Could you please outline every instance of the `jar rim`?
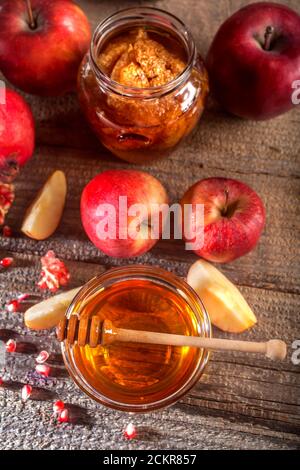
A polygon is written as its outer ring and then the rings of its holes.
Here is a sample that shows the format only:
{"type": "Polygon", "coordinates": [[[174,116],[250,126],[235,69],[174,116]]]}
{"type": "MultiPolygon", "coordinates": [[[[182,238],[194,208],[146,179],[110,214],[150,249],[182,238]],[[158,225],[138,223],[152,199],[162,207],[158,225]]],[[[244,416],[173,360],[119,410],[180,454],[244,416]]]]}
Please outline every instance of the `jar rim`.
{"type": "Polygon", "coordinates": [[[184,23],[177,17],[171,13],[155,7],[149,7],[139,6],[137,7],[132,7],[120,10],[107,17],[98,24],[93,34],[89,53],[91,65],[97,79],[103,87],[123,96],[146,99],[164,95],[170,93],[186,81],[190,76],[196,57],[196,47],[195,42],[191,33],[184,23]],[[154,24],[171,31],[177,34],[177,38],[183,43],[187,52],[187,64],[181,73],[173,79],[163,85],[145,88],[124,85],[112,79],[97,65],[97,58],[99,46],[99,41],[104,42],[106,37],[110,33],[119,25],[125,26],[128,22],[134,20],[154,24]]]}
{"type": "MultiPolygon", "coordinates": [[[[197,321],[197,331],[207,337],[211,337],[211,323],[207,312],[201,300],[195,291],[187,284],[185,280],[159,267],[143,265],[131,265],[129,266],[112,268],[93,278],[87,283],[82,288],[76,295],[67,310],[66,315],[68,318],[72,314],[76,305],[76,314],[80,314],[80,310],[85,304],[79,304],[79,311],[77,304],[83,297],[88,298],[94,295],[99,288],[104,289],[105,282],[111,282],[117,278],[121,279],[120,282],[130,279],[150,279],[154,282],[156,281],[175,291],[184,298],[193,312],[197,321]],[[127,279],[121,278],[124,274],[127,279]],[[197,311],[201,311],[201,315],[197,311]]],[[[102,404],[118,410],[132,412],[145,412],[157,410],[174,403],[189,391],[200,378],[209,359],[209,351],[204,349],[197,361],[192,372],[179,389],[175,390],[172,394],[160,400],[144,404],[135,404],[118,402],[102,394],[89,383],[76,365],[72,351],[64,342],[61,345],[62,354],[67,370],[79,388],[92,399],[102,404]]]]}

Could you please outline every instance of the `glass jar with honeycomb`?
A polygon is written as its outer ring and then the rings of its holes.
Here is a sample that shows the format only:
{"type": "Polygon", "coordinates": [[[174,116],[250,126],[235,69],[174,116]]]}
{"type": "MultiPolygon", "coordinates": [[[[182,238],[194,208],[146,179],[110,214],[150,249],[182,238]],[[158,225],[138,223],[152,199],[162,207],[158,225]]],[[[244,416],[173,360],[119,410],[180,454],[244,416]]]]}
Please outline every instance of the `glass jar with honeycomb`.
{"type": "Polygon", "coordinates": [[[78,93],[82,108],[90,124],[103,145],[118,157],[130,162],[144,164],[167,156],[195,127],[204,109],[206,97],[208,93],[208,77],[203,61],[197,52],[192,35],[181,21],[169,13],[155,8],[145,7],[137,7],[121,11],[111,16],[98,25],[93,36],[90,50],[82,62],[78,78],[78,93]]]}

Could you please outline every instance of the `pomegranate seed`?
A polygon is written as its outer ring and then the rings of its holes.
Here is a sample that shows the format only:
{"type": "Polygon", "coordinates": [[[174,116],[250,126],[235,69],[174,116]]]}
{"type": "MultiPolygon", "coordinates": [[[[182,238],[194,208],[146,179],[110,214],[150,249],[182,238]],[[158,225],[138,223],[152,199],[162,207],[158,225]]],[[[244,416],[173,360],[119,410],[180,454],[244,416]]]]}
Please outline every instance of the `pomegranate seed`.
{"type": "Polygon", "coordinates": [[[50,373],[50,366],[49,366],[45,364],[38,364],[35,368],[36,372],[45,377],[48,377],[50,373]]]}
{"type": "Polygon", "coordinates": [[[0,386],[2,386],[4,382],[1,376],[0,378],[0,386]]]}
{"type": "Polygon", "coordinates": [[[64,409],[59,413],[58,420],[60,423],[68,422],[69,420],[69,413],[67,409],[64,409]]]}
{"type": "Polygon", "coordinates": [[[131,423],[129,423],[124,431],[124,436],[128,439],[132,439],[136,437],[137,433],[135,426],[131,423]]]}
{"type": "Polygon", "coordinates": [[[54,413],[61,413],[63,409],[64,411],[65,406],[64,402],[60,400],[56,401],[53,405],[53,409],[54,413]]]}
{"type": "Polygon", "coordinates": [[[17,299],[13,299],[6,304],[6,308],[10,313],[14,313],[18,311],[20,307],[20,303],[24,301],[28,296],[29,298],[29,294],[21,294],[19,295],[18,295],[17,299]]]}
{"type": "Polygon", "coordinates": [[[8,237],[8,238],[12,236],[12,229],[7,225],[6,224],[3,228],[2,233],[4,237],[8,237]]]}
{"type": "Polygon", "coordinates": [[[6,257],[0,260],[0,266],[3,268],[8,268],[13,262],[13,258],[9,257],[6,257]]]}
{"type": "Polygon", "coordinates": [[[17,345],[15,340],[11,339],[9,339],[6,343],[6,350],[7,352],[12,353],[16,351],[17,345]]]}
{"type": "Polygon", "coordinates": [[[21,293],[23,294],[19,294],[18,297],[17,297],[20,302],[22,302],[27,299],[30,295],[31,294],[25,293],[21,293]]]}
{"type": "Polygon", "coordinates": [[[23,386],[21,393],[21,397],[23,402],[27,401],[29,398],[32,392],[32,386],[28,384],[27,384],[23,386]]]}
{"type": "Polygon", "coordinates": [[[47,351],[43,350],[43,352],[42,350],[36,358],[36,362],[39,364],[42,364],[47,361],[49,357],[49,353],[47,351]]]}
{"type": "Polygon", "coordinates": [[[19,300],[15,299],[13,299],[6,304],[6,308],[8,312],[13,313],[17,312],[19,308],[20,304],[19,300]]]}

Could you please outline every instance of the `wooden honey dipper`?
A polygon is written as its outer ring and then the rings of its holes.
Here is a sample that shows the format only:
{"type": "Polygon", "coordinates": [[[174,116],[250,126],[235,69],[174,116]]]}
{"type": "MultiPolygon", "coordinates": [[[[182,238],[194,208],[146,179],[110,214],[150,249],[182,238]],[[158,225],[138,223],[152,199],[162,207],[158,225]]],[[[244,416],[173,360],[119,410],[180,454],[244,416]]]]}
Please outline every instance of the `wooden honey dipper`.
{"type": "Polygon", "coordinates": [[[90,318],[83,318],[79,319],[77,315],[71,315],[69,320],[65,317],[59,324],[57,328],[57,337],[60,342],[67,340],[70,344],[74,344],[76,340],[78,345],[82,347],[88,344],[92,349],[99,345],[107,345],[117,341],[124,342],[170,345],[173,346],[184,346],[202,348],[221,351],[237,351],[263,354],[267,357],[274,360],[283,360],[286,356],[287,349],[285,344],[282,340],[273,339],[266,342],[255,342],[210,338],[145,331],[116,328],[110,320],[101,320],[97,315],[90,318]]]}

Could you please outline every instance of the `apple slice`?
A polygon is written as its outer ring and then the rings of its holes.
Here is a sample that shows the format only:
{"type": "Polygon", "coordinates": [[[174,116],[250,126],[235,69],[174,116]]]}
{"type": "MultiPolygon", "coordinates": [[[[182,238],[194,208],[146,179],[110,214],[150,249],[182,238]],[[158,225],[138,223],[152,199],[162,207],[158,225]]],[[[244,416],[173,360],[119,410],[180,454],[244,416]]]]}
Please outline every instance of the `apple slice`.
{"type": "Polygon", "coordinates": [[[65,175],[62,171],[57,170],[47,180],[35,199],[27,210],[22,224],[21,231],[27,236],[36,240],[43,240],[52,235],[58,226],[61,218],[65,203],[67,188],[67,184],[65,175]]]}
{"type": "Polygon", "coordinates": [[[187,282],[196,292],[202,300],[211,320],[212,324],[224,331],[234,333],[239,333],[253,326],[257,321],[256,317],[243,296],[235,285],[230,281],[216,268],[211,264],[203,260],[197,260],[190,268],[187,277],[187,282]]]}
{"type": "Polygon", "coordinates": [[[37,330],[46,329],[51,328],[56,326],[63,317],[68,307],[77,293],[82,287],[78,287],[73,289],[51,297],[33,306],[26,311],[24,315],[24,321],[26,326],[32,329],[37,330]]]}

